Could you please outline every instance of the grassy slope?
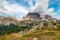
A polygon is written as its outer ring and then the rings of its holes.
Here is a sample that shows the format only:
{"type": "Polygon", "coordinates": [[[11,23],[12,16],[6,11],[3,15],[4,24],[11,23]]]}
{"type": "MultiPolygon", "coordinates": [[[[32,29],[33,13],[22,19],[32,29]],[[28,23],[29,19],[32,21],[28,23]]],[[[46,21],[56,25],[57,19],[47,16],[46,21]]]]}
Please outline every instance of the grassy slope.
{"type": "Polygon", "coordinates": [[[44,39],[49,40],[60,40],[60,32],[58,31],[53,31],[55,30],[51,31],[45,30],[39,31],[41,30],[36,30],[36,31],[24,36],[21,36],[23,37],[19,40],[32,40],[34,38],[38,38],[40,40],[46,40],[44,39]]]}
{"type": "Polygon", "coordinates": [[[21,36],[17,34],[13,34],[2,37],[0,37],[0,40],[32,40],[34,38],[38,38],[40,40],[46,40],[44,39],[49,40],[60,40],[60,31],[52,30],[48,31],[50,30],[35,30],[29,34],[25,35],[21,37],[19,37],[21,36]]]}
{"type": "Polygon", "coordinates": [[[33,40],[33,38],[38,38],[40,40],[60,40],[60,26],[58,26],[58,28],[54,30],[50,29],[40,29],[42,30],[37,29],[33,31],[28,34],[25,35],[21,37],[19,34],[15,33],[1,37],[0,36],[0,40],[33,40]]]}

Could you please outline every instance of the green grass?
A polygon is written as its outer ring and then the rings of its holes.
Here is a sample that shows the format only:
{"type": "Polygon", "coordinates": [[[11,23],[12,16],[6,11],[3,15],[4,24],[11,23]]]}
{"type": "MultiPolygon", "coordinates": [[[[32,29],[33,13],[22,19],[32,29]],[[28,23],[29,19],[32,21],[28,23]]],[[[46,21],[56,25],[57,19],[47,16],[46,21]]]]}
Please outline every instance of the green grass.
{"type": "Polygon", "coordinates": [[[37,31],[30,34],[26,35],[25,35],[21,37],[21,40],[27,40],[32,39],[37,37],[38,38],[41,40],[41,37],[43,39],[45,37],[50,39],[51,38],[53,40],[60,40],[60,35],[56,34],[60,32],[56,31],[58,32],[54,31],[50,31],[46,32],[39,32],[37,31]]]}
{"type": "MultiPolygon", "coordinates": [[[[0,40],[32,40],[34,38],[38,38],[40,40],[44,40],[44,38],[49,39],[47,40],[52,40],[50,39],[55,40],[60,40],[60,31],[58,30],[53,29],[55,30],[48,30],[44,29],[46,30],[35,30],[32,32],[21,37],[16,37],[13,35],[9,35],[1,37],[0,36],[0,40]]],[[[16,33],[16,35],[17,35],[17,34],[16,33]]]]}

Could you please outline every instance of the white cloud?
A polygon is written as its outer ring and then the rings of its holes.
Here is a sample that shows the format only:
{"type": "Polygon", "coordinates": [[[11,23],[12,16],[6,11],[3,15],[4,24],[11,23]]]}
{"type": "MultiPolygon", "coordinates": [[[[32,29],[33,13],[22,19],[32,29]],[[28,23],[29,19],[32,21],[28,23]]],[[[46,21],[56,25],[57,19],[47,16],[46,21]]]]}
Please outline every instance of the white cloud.
{"type": "Polygon", "coordinates": [[[54,9],[55,8],[51,8],[47,10],[47,13],[53,13],[54,9]]]}
{"type": "Polygon", "coordinates": [[[59,8],[57,13],[59,13],[60,15],[60,10],[59,8]]]}
{"type": "Polygon", "coordinates": [[[16,15],[14,14],[21,16],[23,16],[24,13],[26,15],[28,12],[28,10],[26,9],[27,8],[21,5],[15,4],[10,4],[6,1],[2,1],[0,7],[0,13],[5,13],[9,15],[16,15]]]}
{"type": "Polygon", "coordinates": [[[30,12],[38,12],[48,14],[53,12],[55,10],[53,8],[49,8],[48,10],[49,2],[49,0],[34,0],[36,2],[35,5],[32,3],[33,0],[32,0],[28,1],[28,2],[30,6],[30,12]]]}
{"type": "Polygon", "coordinates": [[[52,14],[51,15],[55,18],[60,19],[60,9],[57,10],[59,11],[57,11],[52,14]]]}
{"type": "Polygon", "coordinates": [[[55,8],[49,8],[48,10],[49,3],[48,5],[49,1],[50,0],[27,0],[30,6],[29,8],[28,6],[29,10],[25,9],[27,8],[21,5],[15,4],[16,3],[12,4],[9,4],[6,0],[1,2],[0,3],[0,13],[5,13],[9,15],[15,15],[16,16],[17,15],[21,17],[27,14],[29,11],[30,9],[30,12],[38,12],[46,14],[53,13],[54,9],[55,8]],[[33,4],[33,1],[35,1],[35,4],[33,4]]]}

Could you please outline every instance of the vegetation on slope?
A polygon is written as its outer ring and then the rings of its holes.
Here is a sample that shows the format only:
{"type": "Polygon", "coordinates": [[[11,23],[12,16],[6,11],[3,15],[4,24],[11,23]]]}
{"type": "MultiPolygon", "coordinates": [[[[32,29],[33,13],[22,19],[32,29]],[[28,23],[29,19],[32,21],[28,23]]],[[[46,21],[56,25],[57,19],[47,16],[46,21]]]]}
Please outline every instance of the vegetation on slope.
{"type": "Polygon", "coordinates": [[[26,30],[27,29],[28,30],[32,27],[25,26],[21,25],[23,26],[14,25],[16,24],[12,24],[8,25],[0,25],[0,36],[2,36],[13,33],[18,33],[18,32],[26,30]]]}
{"type": "MultiPolygon", "coordinates": [[[[16,25],[11,27],[14,27],[10,29],[14,29],[15,26],[19,29],[20,30],[15,31],[12,31],[12,34],[3,36],[0,36],[0,40],[33,40],[33,38],[38,38],[40,40],[60,40],[60,24],[59,23],[49,22],[44,21],[43,24],[42,28],[41,25],[42,22],[36,21],[22,21],[22,24],[20,21],[21,25],[26,25],[22,28],[20,29],[19,28],[22,26],[18,26],[16,25]],[[15,32],[19,32],[23,29],[24,31],[25,29],[24,27],[28,26],[28,28],[26,28],[26,29],[30,29],[31,31],[32,27],[34,29],[35,26],[39,26],[34,30],[33,30],[30,32],[29,33],[22,36],[20,36],[22,35],[15,32]],[[41,28],[41,29],[40,30],[40,28],[41,28]]],[[[11,25],[10,23],[10,25],[9,28],[11,25]]],[[[10,32],[9,30],[8,32],[10,32]]],[[[5,26],[6,26],[6,25],[5,24],[5,26]]],[[[15,30],[16,30],[16,29],[15,28],[15,30]]],[[[24,32],[23,31],[23,33],[24,33],[24,32]]],[[[29,30],[28,30],[28,31],[29,31],[29,30]]]]}

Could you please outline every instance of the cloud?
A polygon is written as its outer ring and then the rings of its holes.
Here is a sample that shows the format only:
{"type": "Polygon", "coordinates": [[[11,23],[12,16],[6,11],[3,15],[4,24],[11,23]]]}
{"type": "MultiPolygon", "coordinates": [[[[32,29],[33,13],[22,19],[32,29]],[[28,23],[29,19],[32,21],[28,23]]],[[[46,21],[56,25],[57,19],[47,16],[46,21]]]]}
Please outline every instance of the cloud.
{"type": "Polygon", "coordinates": [[[28,12],[27,8],[21,5],[16,4],[16,3],[11,4],[10,5],[8,1],[2,1],[0,7],[0,13],[4,13],[8,15],[16,16],[20,16],[21,17],[27,14],[28,12]]]}
{"type": "Polygon", "coordinates": [[[47,11],[47,13],[50,13],[48,14],[53,13],[54,9],[55,8],[49,8],[47,11]]]}
{"type": "Polygon", "coordinates": [[[57,11],[52,14],[51,15],[55,18],[60,19],[60,9],[57,10],[59,11],[57,11]]]}
{"type": "Polygon", "coordinates": [[[59,8],[57,13],[59,13],[60,15],[60,10],[59,8]]]}
{"type": "MultiPolygon", "coordinates": [[[[29,12],[39,12],[41,15],[41,13],[46,14],[50,14],[51,12],[53,16],[54,12],[53,14],[54,10],[54,8],[48,8],[50,1],[51,0],[24,0],[28,2],[29,6],[29,7],[26,8],[26,6],[22,6],[23,4],[22,5],[15,2],[14,2],[16,0],[10,0],[8,1],[12,1],[15,3],[10,4],[7,0],[2,0],[4,1],[0,0],[0,14],[3,13],[7,14],[8,15],[19,17],[23,17],[24,16],[29,12]]],[[[54,3],[56,2],[51,1],[54,3]]],[[[59,2],[58,0],[57,3],[59,2]]],[[[56,0],[54,0],[54,1],[55,1],[56,0]]],[[[60,12],[59,11],[59,13],[60,13],[60,12]]]]}
{"type": "Polygon", "coordinates": [[[30,12],[37,12],[46,14],[53,13],[54,9],[55,8],[50,8],[48,9],[49,4],[49,0],[34,0],[35,2],[35,4],[31,3],[34,1],[32,0],[28,1],[28,2],[30,6],[30,12]]]}

